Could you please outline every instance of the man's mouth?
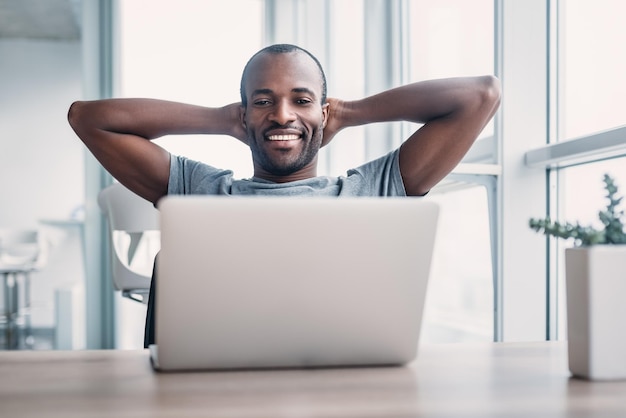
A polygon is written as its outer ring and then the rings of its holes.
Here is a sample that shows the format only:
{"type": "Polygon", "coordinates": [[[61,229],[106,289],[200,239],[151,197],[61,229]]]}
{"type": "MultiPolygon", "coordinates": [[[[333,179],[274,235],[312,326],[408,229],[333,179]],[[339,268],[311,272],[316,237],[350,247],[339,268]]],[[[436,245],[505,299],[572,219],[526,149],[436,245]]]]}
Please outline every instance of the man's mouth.
{"type": "Polygon", "coordinates": [[[286,135],[268,135],[266,138],[271,141],[284,141],[297,140],[301,138],[301,135],[292,134],[288,134],[286,135]]]}

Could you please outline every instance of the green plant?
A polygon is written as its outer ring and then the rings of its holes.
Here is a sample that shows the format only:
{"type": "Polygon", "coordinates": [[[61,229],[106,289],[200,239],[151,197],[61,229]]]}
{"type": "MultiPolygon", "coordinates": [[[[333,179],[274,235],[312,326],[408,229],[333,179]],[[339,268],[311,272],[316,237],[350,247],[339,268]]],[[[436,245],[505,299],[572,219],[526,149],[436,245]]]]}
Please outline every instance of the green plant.
{"type": "Polygon", "coordinates": [[[550,218],[542,219],[531,218],[529,221],[530,228],[538,232],[542,232],[546,235],[564,239],[573,239],[576,246],[589,246],[597,244],[626,244],[626,233],[624,230],[624,224],[622,220],[624,214],[623,210],[618,211],[617,208],[623,197],[617,197],[618,189],[614,182],[613,178],[606,173],[603,178],[604,187],[607,192],[608,203],[606,209],[598,214],[600,220],[604,227],[603,229],[597,229],[591,226],[583,226],[579,223],[573,224],[568,222],[563,224],[555,221],[551,221],[550,218]]]}

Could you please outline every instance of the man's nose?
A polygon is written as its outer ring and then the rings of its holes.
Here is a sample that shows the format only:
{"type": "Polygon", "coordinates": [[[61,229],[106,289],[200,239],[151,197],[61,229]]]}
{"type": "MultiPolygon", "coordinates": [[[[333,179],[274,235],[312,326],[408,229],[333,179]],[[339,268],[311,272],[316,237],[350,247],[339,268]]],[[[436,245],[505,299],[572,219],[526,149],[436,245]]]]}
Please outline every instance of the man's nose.
{"type": "Polygon", "coordinates": [[[287,125],[291,122],[293,122],[296,118],[293,108],[291,104],[285,101],[279,101],[275,106],[274,111],[270,115],[271,120],[281,125],[287,125]]]}

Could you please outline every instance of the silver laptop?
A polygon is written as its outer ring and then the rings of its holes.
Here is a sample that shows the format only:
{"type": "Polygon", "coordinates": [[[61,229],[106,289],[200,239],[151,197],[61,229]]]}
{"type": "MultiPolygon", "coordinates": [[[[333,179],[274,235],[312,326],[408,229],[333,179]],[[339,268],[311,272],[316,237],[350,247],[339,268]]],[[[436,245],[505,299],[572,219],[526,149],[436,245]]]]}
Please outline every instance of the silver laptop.
{"type": "Polygon", "coordinates": [[[151,347],[152,364],[157,371],[186,370],[327,367],[406,364],[416,357],[421,321],[437,226],[438,205],[420,198],[313,198],[170,196],[160,200],[161,241],[156,288],[156,346],[151,347]]]}

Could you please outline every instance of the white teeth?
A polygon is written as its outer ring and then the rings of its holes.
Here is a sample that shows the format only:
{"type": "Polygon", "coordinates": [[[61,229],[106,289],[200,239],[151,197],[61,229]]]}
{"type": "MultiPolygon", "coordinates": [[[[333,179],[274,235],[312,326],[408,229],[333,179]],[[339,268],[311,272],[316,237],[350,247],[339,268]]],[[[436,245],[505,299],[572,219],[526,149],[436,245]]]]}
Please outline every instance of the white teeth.
{"type": "Polygon", "coordinates": [[[268,136],[268,139],[272,141],[281,141],[294,140],[299,139],[299,135],[291,134],[289,135],[272,135],[268,136]]]}

